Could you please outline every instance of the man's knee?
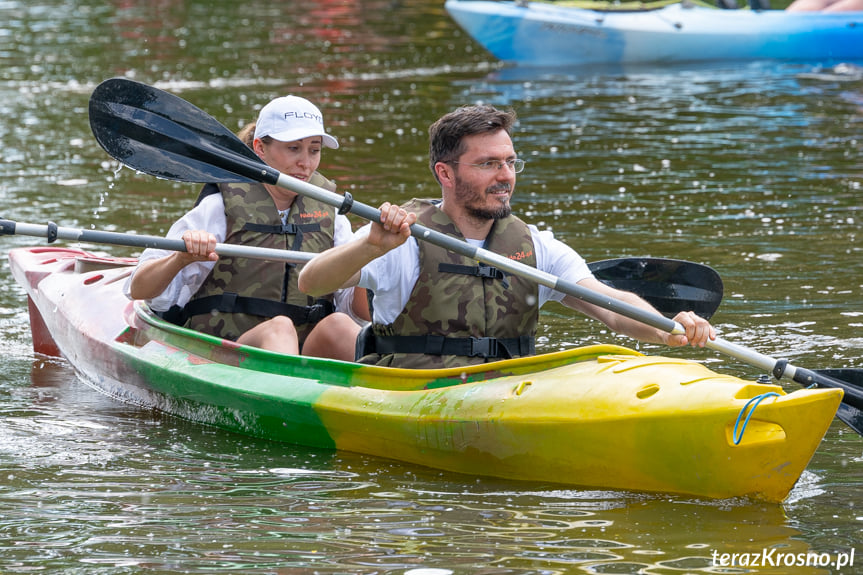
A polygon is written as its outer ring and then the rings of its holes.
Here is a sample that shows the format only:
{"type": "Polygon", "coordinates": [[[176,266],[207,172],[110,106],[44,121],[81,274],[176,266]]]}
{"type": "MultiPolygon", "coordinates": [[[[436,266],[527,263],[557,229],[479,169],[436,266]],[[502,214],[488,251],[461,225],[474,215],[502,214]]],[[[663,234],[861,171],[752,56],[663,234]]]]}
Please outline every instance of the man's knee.
{"type": "Polygon", "coordinates": [[[355,339],[360,330],[360,326],[349,316],[343,313],[336,313],[332,315],[335,316],[334,321],[336,331],[346,337],[355,339]]]}
{"type": "Polygon", "coordinates": [[[338,345],[348,339],[353,343],[360,327],[347,315],[341,312],[337,312],[329,315],[316,325],[314,329],[316,336],[329,342],[333,345],[338,345]]]}

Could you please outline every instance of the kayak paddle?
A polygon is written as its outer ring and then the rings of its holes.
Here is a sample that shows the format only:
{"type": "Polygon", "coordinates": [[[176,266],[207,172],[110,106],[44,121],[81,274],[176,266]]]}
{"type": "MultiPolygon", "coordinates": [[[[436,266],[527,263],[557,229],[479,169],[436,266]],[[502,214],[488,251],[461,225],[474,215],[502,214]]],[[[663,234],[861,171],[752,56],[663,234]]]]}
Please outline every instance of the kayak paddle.
{"type": "Polygon", "coordinates": [[[682,311],[692,311],[709,320],[720,305],[723,295],[723,283],[718,273],[709,266],[682,260],[658,258],[618,258],[588,263],[589,269],[597,279],[615,288],[635,293],[647,301],[663,315],[671,317],[682,311]]]}
{"type": "MultiPolygon", "coordinates": [[[[152,236],[60,227],[51,221],[46,225],[29,224],[4,219],[0,219],[0,235],[23,235],[47,238],[48,243],[60,239],[83,242],[145,248],[154,248],[180,252],[187,251],[183,240],[152,236]]],[[[215,250],[217,254],[230,257],[243,257],[300,263],[308,262],[316,254],[296,251],[218,243],[215,250]]]]}
{"type": "MultiPolygon", "coordinates": [[[[348,192],[343,196],[281,173],[264,163],[228,129],[208,114],[183,99],[148,85],[123,78],[114,78],[101,83],[91,95],[89,106],[91,130],[105,151],[120,162],[136,170],[167,179],[186,182],[258,182],[280,186],[337,208],[339,213],[351,213],[368,220],[379,222],[380,210],[355,201],[348,192]]],[[[414,223],[410,230],[414,237],[535,282],[671,334],[685,333],[682,326],[671,319],[599,293],[510,259],[414,223]]],[[[843,402],[858,410],[863,410],[863,390],[827,374],[794,366],[786,360],[773,358],[718,338],[707,342],[706,346],[770,373],[777,379],[787,378],[803,385],[837,388],[844,390],[843,402]]],[[[863,428],[854,417],[845,417],[840,411],[839,417],[863,436],[863,428]]]]}
{"type": "MultiPolygon", "coordinates": [[[[636,293],[649,302],[663,314],[671,318],[681,311],[691,310],[708,319],[714,314],[721,302],[723,294],[723,284],[717,272],[709,266],[687,261],[670,259],[630,257],[591,262],[587,265],[597,278],[611,286],[636,293]]],[[[46,225],[32,224],[0,219],[0,235],[23,235],[46,238],[50,243],[57,239],[144,248],[153,248],[182,252],[187,251],[183,240],[152,236],[60,227],[51,221],[46,225]]],[[[218,243],[215,252],[222,256],[304,263],[314,257],[315,253],[218,243]]]]}

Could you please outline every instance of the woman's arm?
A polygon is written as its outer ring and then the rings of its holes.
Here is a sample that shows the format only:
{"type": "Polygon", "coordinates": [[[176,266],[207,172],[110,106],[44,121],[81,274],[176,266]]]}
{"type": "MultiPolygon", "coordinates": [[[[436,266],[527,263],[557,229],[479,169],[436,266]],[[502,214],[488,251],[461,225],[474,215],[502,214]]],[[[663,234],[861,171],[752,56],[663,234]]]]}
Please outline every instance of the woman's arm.
{"type": "Polygon", "coordinates": [[[217,240],[214,235],[202,230],[191,230],[183,233],[182,238],[186,245],[187,252],[175,252],[159,259],[146,261],[140,264],[132,276],[129,289],[130,296],[134,299],[152,299],[164,292],[176,275],[189,264],[198,261],[218,261],[218,256],[215,252],[217,240]]]}

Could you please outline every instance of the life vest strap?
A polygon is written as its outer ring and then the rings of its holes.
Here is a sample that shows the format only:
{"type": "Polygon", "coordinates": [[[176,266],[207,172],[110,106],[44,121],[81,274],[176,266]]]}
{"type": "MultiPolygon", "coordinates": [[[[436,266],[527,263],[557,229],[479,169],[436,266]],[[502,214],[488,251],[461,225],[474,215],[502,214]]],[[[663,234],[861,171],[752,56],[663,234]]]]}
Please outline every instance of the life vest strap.
{"type": "Polygon", "coordinates": [[[446,263],[440,263],[438,267],[439,272],[460,274],[474,276],[486,279],[494,279],[501,280],[507,288],[509,283],[506,280],[506,275],[503,271],[484,263],[480,263],[476,266],[472,266],[446,263]]]}
{"type": "Polygon", "coordinates": [[[304,232],[315,232],[320,231],[321,227],[319,223],[307,224],[296,224],[292,223],[277,225],[272,225],[251,223],[247,223],[243,226],[243,230],[256,232],[283,235],[295,235],[304,232]]]}
{"type": "Polygon", "coordinates": [[[398,353],[416,353],[432,355],[440,355],[476,357],[491,359],[501,358],[508,359],[519,356],[535,355],[535,338],[528,336],[523,336],[515,338],[471,337],[447,337],[439,335],[411,336],[393,336],[373,335],[373,353],[384,355],[398,353]]]}
{"type": "Polygon", "coordinates": [[[224,293],[191,300],[185,307],[174,306],[166,312],[162,312],[157,314],[165,320],[178,325],[183,325],[192,317],[198,315],[209,314],[215,311],[222,313],[239,313],[269,318],[280,316],[287,316],[293,321],[294,325],[302,325],[308,323],[316,323],[335,311],[333,302],[323,299],[316,300],[312,306],[300,306],[266,299],[240,296],[236,293],[226,292],[224,293]]]}

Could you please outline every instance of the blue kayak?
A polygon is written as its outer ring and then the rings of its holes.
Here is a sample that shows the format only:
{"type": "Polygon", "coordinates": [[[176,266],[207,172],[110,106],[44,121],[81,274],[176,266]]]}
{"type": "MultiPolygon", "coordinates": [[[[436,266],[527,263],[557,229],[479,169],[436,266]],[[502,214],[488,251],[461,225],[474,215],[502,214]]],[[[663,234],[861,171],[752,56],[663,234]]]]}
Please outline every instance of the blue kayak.
{"type": "Polygon", "coordinates": [[[620,10],[599,10],[576,7],[571,3],[528,2],[472,0],[446,0],[445,8],[458,25],[499,60],[529,66],[566,66],[590,64],[630,64],[770,60],[833,62],[863,60],[863,12],[788,12],[781,10],[754,11],[747,9],[728,10],[688,3],[677,3],[654,9],[620,10]]]}

